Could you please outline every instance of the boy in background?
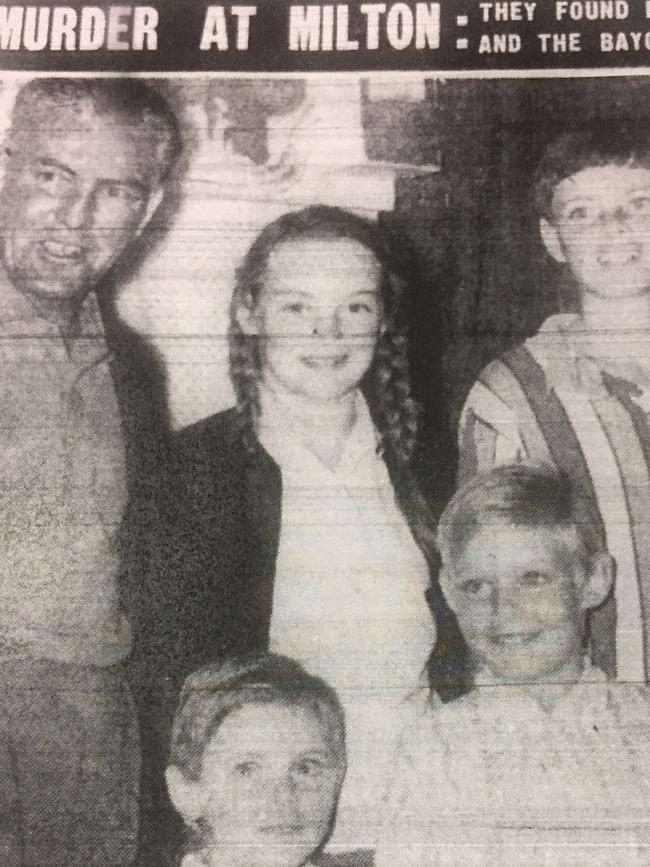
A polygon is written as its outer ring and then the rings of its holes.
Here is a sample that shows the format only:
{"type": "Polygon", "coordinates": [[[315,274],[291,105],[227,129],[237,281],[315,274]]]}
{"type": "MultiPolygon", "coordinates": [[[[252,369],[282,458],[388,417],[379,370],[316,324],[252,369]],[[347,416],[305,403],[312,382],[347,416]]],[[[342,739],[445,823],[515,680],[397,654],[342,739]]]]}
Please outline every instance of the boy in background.
{"type": "Polygon", "coordinates": [[[438,538],[442,559],[441,585],[467,645],[474,686],[467,694],[446,704],[428,702],[402,744],[376,867],[443,865],[529,865],[625,867],[650,863],[650,696],[647,685],[613,683],[585,657],[586,615],[607,596],[615,567],[565,478],[546,466],[504,465],[478,475],[456,493],[442,516],[438,538]]]}
{"type": "Polygon", "coordinates": [[[470,393],[460,422],[461,480],[480,470],[509,461],[543,460],[565,472],[593,499],[595,525],[604,535],[617,564],[616,592],[590,617],[591,657],[608,675],[626,681],[647,681],[650,658],[650,237],[650,133],[645,127],[619,127],[566,133],[546,150],[537,173],[535,193],[542,239],[548,253],[568,271],[577,288],[578,312],[551,316],[537,334],[486,367],[470,393]]]}

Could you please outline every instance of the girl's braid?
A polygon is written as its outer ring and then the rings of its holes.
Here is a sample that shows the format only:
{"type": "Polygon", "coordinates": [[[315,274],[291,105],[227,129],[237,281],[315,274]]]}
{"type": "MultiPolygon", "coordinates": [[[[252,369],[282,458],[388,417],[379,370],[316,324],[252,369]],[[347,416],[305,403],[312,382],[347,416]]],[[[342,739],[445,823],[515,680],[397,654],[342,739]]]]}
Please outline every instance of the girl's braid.
{"type": "Polygon", "coordinates": [[[385,327],[378,341],[373,367],[373,382],[374,398],[378,412],[378,425],[382,447],[390,452],[401,465],[408,467],[417,443],[419,408],[411,393],[408,354],[408,342],[405,330],[399,323],[398,298],[392,298],[392,302],[385,312],[385,327]]]}
{"type": "Polygon", "coordinates": [[[260,411],[259,385],[260,369],[259,354],[257,341],[253,338],[244,334],[233,317],[229,333],[230,361],[230,372],[236,399],[236,409],[244,437],[245,444],[249,451],[253,450],[256,442],[255,431],[260,411]]]}

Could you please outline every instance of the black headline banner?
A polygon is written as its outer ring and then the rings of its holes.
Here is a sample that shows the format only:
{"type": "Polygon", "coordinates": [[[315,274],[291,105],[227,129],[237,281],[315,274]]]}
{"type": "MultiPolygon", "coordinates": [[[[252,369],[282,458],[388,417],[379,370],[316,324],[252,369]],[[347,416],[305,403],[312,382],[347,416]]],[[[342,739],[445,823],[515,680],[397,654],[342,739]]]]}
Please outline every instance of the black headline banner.
{"type": "Polygon", "coordinates": [[[0,5],[0,66],[2,70],[152,72],[263,72],[410,70],[435,72],[650,67],[650,0],[441,0],[437,2],[324,2],[300,3],[284,0],[214,4],[199,0],[161,0],[147,4],[107,3],[59,5],[35,1],[0,5]]]}

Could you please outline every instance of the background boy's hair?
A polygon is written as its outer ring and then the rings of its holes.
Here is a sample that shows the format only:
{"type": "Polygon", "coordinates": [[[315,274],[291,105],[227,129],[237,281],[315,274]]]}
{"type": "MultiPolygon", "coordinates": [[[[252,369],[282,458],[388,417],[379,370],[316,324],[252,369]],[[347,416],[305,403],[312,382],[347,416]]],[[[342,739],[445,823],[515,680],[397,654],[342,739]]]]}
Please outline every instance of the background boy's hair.
{"type": "Polygon", "coordinates": [[[650,168],[650,125],[647,121],[606,123],[600,121],[562,134],[546,147],[537,169],[533,186],[535,205],[538,215],[552,220],[552,202],[555,189],[560,182],[583,169],[611,165],[650,168]]]}
{"type": "Polygon", "coordinates": [[[509,464],[496,467],[476,475],[458,490],[444,511],[439,522],[437,539],[444,566],[456,562],[467,544],[479,531],[497,523],[505,523],[515,526],[541,528],[575,528],[585,556],[589,559],[606,548],[594,516],[593,506],[585,495],[571,484],[566,475],[545,464],[509,464]]]}
{"type": "Polygon", "coordinates": [[[226,718],[232,713],[248,705],[280,705],[309,709],[322,722],[341,770],[341,783],[346,764],[344,713],[335,691],[323,680],[307,673],[300,664],[287,657],[269,653],[255,653],[204,666],[189,676],[184,683],[173,724],[169,763],[179,769],[187,779],[195,781],[200,778],[204,750],[226,718]]]}

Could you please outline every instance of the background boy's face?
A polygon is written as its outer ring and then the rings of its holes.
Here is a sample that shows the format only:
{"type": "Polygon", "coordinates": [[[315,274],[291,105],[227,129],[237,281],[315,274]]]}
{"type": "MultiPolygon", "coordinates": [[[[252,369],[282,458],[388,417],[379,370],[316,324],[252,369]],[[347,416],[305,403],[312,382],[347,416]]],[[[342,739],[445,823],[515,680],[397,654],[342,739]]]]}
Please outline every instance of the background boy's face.
{"type": "Polygon", "coordinates": [[[586,578],[577,551],[577,541],[572,530],[522,527],[496,524],[480,531],[468,542],[457,561],[443,575],[445,594],[458,619],[460,628],[479,668],[487,668],[491,674],[510,682],[542,682],[554,680],[565,672],[570,678],[579,675],[582,664],[582,643],[584,624],[584,611],[581,589],[586,578]]]}
{"type": "Polygon", "coordinates": [[[342,780],[342,768],[324,731],[324,724],[307,708],[264,704],[245,706],[229,715],[221,725],[204,752],[202,776],[198,784],[202,804],[201,815],[210,827],[213,843],[222,854],[224,865],[241,865],[247,867],[297,867],[305,863],[325,838],[329,830],[342,780]]]}
{"type": "Polygon", "coordinates": [[[541,234],[548,251],[557,261],[565,262],[583,289],[605,298],[627,298],[650,291],[650,169],[612,164],[607,166],[586,168],[561,181],[555,189],[552,204],[552,221],[541,220],[541,234]]]}

